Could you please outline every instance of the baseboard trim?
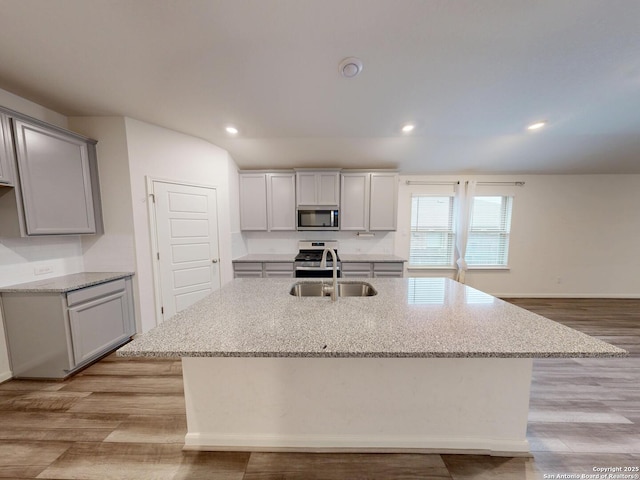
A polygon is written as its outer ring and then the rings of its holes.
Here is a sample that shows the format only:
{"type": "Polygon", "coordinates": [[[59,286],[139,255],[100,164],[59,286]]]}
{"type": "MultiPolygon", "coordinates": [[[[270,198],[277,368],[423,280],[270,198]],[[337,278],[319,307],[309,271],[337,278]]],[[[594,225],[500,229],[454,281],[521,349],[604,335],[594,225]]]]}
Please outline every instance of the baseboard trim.
{"type": "Polygon", "coordinates": [[[7,371],[5,372],[0,372],[0,383],[4,382],[13,378],[12,372],[11,371],[7,371]]]}
{"type": "Polygon", "coordinates": [[[382,435],[377,438],[353,435],[290,435],[204,434],[203,433],[186,433],[184,450],[201,451],[306,452],[341,453],[429,453],[452,454],[469,454],[499,456],[530,456],[528,440],[510,440],[486,438],[465,438],[459,437],[439,438],[423,436],[419,437],[411,435],[382,435]]]}

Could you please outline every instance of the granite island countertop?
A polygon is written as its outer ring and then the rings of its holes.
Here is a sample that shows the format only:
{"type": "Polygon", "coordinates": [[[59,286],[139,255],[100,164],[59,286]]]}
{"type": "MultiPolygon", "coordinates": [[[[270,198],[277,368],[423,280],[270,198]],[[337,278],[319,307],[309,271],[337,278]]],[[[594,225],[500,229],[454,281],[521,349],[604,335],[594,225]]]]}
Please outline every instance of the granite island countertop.
{"type": "Polygon", "coordinates": [[[83,272],[81,273],[72,274],[19,284],[0,287],[0,293],[63,293],[95,285],[109,281],[128,277],[135,274],[132,272],[83,272]]]}
{"type": "Polygon", "coordinates": [[[119,356],[178,357],[435,357],[459,358],[476,357],[606,357],[627,356],[626,351],[452,280],[444,278],[378,278],[366,280],[379,292],[376,296],[341,298],[334,302],[328,297],[295,297],[288,293],[295,279],[237,279],[118,350],[119,356]]]}

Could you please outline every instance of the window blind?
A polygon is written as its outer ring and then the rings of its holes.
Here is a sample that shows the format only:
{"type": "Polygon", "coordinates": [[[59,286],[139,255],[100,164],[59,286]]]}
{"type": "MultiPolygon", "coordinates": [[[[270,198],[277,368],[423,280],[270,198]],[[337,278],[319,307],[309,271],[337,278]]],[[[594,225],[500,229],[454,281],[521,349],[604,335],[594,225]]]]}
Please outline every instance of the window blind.
{"type": "Polygon", "coordinates": [[[423,304],[442,305],[445,301],[445,278],[415,278],[413,277],[408,279],[408,304],[414,305],[423,304]]]}
{"type": "Polygon", "coordinates": [[[508,261],[509,239],[513,196],[475,196],[473,200],[470,227],[465,258],[468,266],[506,266],[508,261]]]}
{"type": "Polygon", "coordinates": [[[453,230],[454,207],[453,196],[413,195],[412,199],[411,220],[411,231],[409,261],[410,266],[453,266],[455,237],[453,230]]]}

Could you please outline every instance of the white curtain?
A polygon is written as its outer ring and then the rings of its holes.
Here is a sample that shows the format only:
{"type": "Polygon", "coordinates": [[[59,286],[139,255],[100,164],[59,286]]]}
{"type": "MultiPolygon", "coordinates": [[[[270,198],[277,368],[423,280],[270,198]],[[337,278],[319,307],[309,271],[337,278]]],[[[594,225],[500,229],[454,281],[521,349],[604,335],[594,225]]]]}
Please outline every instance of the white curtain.
{"type": "Polygon", "coordinates": [[[456,280],[465,284],[465,274],[468,267],[465,259],[468,236],[471,221],[472,205],[477,182],[475,181],[467,181],[464,186],[460,182],[456,189],[456,209],[457,213],[456,226],[456,257],[457,271],[456,280]]]}

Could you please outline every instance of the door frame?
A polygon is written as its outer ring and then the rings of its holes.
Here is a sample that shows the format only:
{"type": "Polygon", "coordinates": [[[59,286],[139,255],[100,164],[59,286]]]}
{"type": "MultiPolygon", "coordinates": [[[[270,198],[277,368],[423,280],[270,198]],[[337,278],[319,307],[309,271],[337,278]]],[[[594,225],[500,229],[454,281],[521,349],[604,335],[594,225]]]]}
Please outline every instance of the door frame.
{"type": "MultiPolygon", "coordinates": [[[[206,188],[214,191],[216,195],[216,228],[218,236],[218,257],[220,253],[218,193],[218,186],[212,185],[201,184],[173,179],[169,179],[149,176],[145,176],[146,187],[147,207],[149,222],[149,235],[151,247],[151,259],[153,279],[155,317],[156,327],[163,322],[162,303],[161,275],[159,265],[159,250],[157,234],[157,221],[155,207],[154,182],[158,182],[191,187],[206,188]]],[[[220,284],[222,284],[221,272],[219,270],[220,284]]]]}

